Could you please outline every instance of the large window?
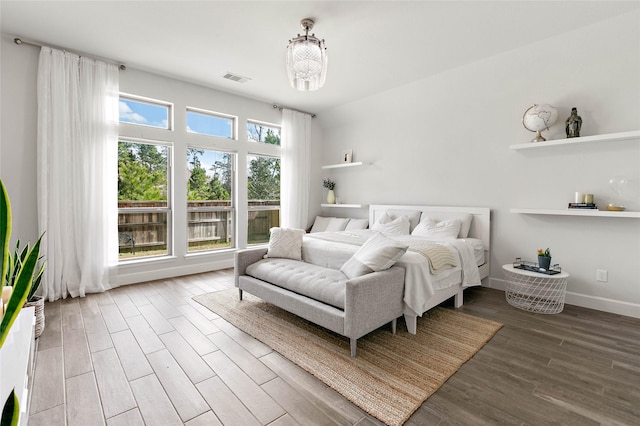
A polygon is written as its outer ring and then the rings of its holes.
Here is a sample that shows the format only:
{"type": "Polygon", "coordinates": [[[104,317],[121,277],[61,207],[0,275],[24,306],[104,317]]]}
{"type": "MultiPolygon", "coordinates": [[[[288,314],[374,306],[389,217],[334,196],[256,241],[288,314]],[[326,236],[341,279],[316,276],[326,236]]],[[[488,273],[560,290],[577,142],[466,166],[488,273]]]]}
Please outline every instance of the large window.
{"type": "Polygon", "coordinates": [[[170,104],[144,98],[121,95],[119,99],[119,122],[154,127],[164,129],[171,129],[171,106],[170,104]]]}
{"type": "Polygon", "coordinates": [[[186,113],[187,123],[187,131],[190,133],[194,133],[231,139],[235,139],[235,118],[231,116],[190,108],[188,108],[186,113]]]}
{"type": "Polygon", "coordinates": [[[170,198],[171,194],[169,161],[171,155],[169,146],[147,141],[120,139],[118,146],[118,221],[119,255],[120,259],[127,259],[170,254],[170,234],[168,225],[171,221],[170,198]]]}
{"type": "Polygon", "coordinates": [[[257,155],[249,155],[247,163],[248,169],[247,177],[248,191],[248,244],[259,244],[269,242],[269,229],[280,224],[280,158],[257,155]]]}
{"type": "Polygon", "coordinates": [[[189,172],[189,178],[187,182],[188,246],[188,252],[193,252],[229,248],[235,246],[233,235],[235,213],[232,200],[234,176],[234,154],[192,147],[187,147],[187,165],[189,172]]]}
{"type": "Polygon", "coordinates": [[[256,142],[276,145],[280,145],[281,130],[278,126],[270,124],[253,121],[247,121],[247,128],[248,140],[251,142],[256,142]]]}

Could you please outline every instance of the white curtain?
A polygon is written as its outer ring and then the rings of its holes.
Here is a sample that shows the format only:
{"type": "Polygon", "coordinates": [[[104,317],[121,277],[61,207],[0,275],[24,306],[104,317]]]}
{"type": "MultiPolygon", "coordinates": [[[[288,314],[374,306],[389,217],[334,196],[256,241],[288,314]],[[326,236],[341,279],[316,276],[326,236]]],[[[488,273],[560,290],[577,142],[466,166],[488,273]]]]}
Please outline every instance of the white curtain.
{"type": "Polygon", "coordinates": [[[42,284],[43,297],[51,301],[61,298],[83,296],[87,293],[100,292],[111,287],[110,278],[117,264],[117,160],[119,75],[117,65],[43,47],[40,54],[38,73],[38,159],[37,163],[38,183],[38,215],[40,232],[45,232],[40,251],[47,262],[42,284]]]}
{"type": "Polygon", "coordinates": [[[308,220],[309,200],[309,185],[311,129],[311,115],[287,109],[283,109],[281,146],[282,150],[281,165],[281,227],[306,229],[308,220]]]}

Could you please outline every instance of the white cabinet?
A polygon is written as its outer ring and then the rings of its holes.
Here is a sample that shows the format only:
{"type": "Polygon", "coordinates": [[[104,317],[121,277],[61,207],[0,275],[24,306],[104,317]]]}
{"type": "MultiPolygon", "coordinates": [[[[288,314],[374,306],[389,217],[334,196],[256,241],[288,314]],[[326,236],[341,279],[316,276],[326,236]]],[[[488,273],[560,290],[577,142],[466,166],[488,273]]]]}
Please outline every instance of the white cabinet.
{"type": "Polygon", "coordinates": [[[19,425],[26,425],[28,421],[28,403],[29,399],[28,390],[32,372],[33,351],[34,339],[35,307],[22,308],[11,329],[0,351],[0,397],[2,406],[14,388],[20,405],[20,412],[19,425]]]}

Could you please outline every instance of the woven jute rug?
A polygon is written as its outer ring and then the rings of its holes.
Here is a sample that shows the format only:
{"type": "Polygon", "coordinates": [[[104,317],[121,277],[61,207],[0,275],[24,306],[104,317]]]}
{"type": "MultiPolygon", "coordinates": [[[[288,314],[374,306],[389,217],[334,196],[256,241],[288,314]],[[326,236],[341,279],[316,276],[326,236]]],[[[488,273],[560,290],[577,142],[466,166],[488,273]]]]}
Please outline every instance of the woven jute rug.
{"type": "Polygon", "coordinates": [[[417,335],[410,335],[400,320],[396,336],[390,332],[390,326],[383,327],[359,339],[356,358],[351,358],[348,339],[309,322],[246,293],[240,302],[237,288],[195,296],[194,299],[232,324],[270,347],[315,376],[369,414],[390,425],[402,425],[412,413],[487,342],[492,338],[502,325],[498,323],[445,308],[434,308],[418,319],[417,335]]]}

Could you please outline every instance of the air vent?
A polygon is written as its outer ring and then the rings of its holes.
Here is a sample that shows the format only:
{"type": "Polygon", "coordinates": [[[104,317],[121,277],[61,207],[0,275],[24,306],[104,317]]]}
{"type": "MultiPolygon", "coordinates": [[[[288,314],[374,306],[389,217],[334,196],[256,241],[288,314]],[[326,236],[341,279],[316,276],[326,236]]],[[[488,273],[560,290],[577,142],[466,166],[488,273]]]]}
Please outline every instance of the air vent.
{"type": "Polygon", "coordinates": [[[251,80],[252,79],[228,72],[223,76],[223,78],[237,82],[241,83],[245,83],[251,80]]]}

